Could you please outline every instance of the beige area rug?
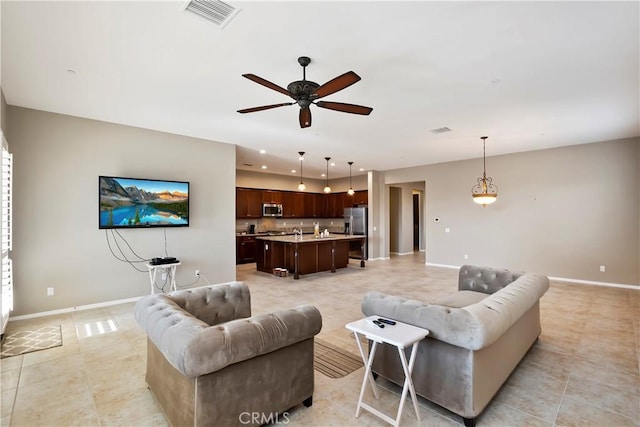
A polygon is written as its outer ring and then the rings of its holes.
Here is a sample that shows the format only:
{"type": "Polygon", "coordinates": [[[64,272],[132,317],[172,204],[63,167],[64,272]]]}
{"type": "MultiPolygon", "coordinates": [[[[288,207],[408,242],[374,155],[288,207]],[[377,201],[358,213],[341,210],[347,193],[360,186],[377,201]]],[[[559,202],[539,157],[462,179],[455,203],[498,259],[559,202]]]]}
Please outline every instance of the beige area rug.
{"type": "Polygon", "coordinates": [[[33,330],[21,330],[11,331],[7,333],[2,343],[0,357],[4,358],[32,352],[60,346],[62,345],[61,327],[59,326],[51,326],[43,327],[33,330]]]}
{"type": "Polygon", "coordinates": [[[321,339],[315,338],[314,343],[314,368],[319,372],[331,378],[341,378],[349,374],[362,367],[363,363],[361,357],[348,351],[334,345],[321,339]]]}

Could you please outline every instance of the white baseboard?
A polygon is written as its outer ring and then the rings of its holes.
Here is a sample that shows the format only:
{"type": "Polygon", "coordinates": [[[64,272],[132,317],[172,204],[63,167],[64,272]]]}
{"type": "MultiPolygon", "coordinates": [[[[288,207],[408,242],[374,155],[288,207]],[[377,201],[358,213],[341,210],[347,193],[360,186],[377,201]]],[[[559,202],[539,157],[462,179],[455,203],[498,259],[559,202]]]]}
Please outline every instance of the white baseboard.
{"type": "Polygon", "coordinates": [[[409,255],[413,255],[414,254],[413,250],[412,252],[406,252],[402,253],[396,252],[390,252],[390,254],[401,256],[409,255]]]}
{"type": "Polygon", "coordinates": [[[450,265],[442,264],[437,264],[426,262],[425,261],[425,265],[429,266],[438,267],[455,269],[459,269],[461,267],[459,266],[450,265]]]}
{"type": "Polygon", "coordinates": [[[70,313],[76,311],[92,309],[99,308],[131,302],[135,302],[143,297],[141,296],[136,297],[99,303],[85,305],[66,308],[42,312],[29,314],[28,315],[12,316],[9,317],[9,321],[15,321],[35,318],[54,315],[70,313]]]}
{"type": "Polygon", "coordinates": [[[640,291],[640,285],[635,285],[621,284],[605,282],[594,281],[575,279],[556,277],[549,276],[549,279],[552,280],[562,282],[590,285],[609,287],[621,288],[640,291]]]}
{"type": "MultiPolygon", "coordinates": [[[[555,281],[569,283],[581,284],[599,286],[620,288],[640,291],[640,285],[635,285],[621,284],[605,282],[593,281],[577,279],[556,277],[549,276],[549,279],[555,281]]],[[[440,264],[428,263],[428,262],[424,264],[428,266],[457,269],[461,268],[459,266],[440,264]]]]}

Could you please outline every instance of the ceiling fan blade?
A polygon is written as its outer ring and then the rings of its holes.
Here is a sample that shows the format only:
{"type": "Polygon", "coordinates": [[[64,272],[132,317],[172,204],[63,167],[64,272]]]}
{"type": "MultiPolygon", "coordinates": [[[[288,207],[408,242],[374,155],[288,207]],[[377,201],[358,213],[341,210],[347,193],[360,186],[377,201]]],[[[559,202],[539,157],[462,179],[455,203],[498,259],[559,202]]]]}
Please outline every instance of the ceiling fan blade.
{"type": "Polygon", "coordinates": [[[273,83],[253,74],[243,74],[242,76],[246,78],[264,86],[273,90],[281,93],[293,98],[290,92],[283,88],[273,83]]]}
{"type": "Polygon", "coordinates": [[[339,91],[361,80],[360,76],[358,76],[354,71],[350,71],[325,83],[319,87],[314,91],[312,95],[316,99],[321,98],[339,91]]]}
{"type": "Polygon", "coordinates": [[[284,103],[269,105],[238,110],[237,111],[237,112],[242,113],[248,113],[266,110],[283,106],[287,106],[295,104],[296,103],[292,102],[290,103],[284,103]]]}
{"type": "Polygon", "coordinates": [[[308,106],[300,109],[299,119],[300,123],[300,127],[303,128],[310,127],[311,125],[311,112],[308,106]]]}
{"type": "Polygon", "coordinates": [[[372,112],[373,108],[357,105],[344,103],[334,102],[319,101],[315,103],[318,107],[339,111],[348,113],[364,115],[368,115],[372,112]]]}

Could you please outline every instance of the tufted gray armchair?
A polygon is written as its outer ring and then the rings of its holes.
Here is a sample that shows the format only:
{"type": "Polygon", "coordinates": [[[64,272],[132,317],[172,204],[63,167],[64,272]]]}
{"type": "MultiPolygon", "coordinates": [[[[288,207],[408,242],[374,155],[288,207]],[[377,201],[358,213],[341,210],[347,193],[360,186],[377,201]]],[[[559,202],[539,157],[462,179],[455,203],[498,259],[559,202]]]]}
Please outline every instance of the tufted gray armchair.
{"type": "Polygon", "coordinates": [[[251,317],[249,288],[243,282],[230,282],[164,294],[148,295],[139,300],[135,308],[135,317],[147,334],[147,384],[171,424],[177,426],[250,425],[276,419],[277,415],[301,403],[311,406],[314,387],[313,356],[313,337],[321,330],[322,320],[319,311],[314,306],[306,305],[251,317]]]}

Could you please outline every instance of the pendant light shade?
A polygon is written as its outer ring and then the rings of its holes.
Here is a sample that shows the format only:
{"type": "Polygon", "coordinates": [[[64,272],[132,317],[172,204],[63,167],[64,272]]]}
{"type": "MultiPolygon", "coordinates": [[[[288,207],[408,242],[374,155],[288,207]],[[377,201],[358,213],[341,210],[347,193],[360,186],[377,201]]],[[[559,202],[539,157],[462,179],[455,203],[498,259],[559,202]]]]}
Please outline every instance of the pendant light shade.
{"type": "Polygon", "coordinates": [[[326,163],[327,163],[326,168],[326,185],[323,191],[328,194],[329,193],[331,193],[331,189],[329,185],[329,177],[328,170],[330,157],[325,157],[326,163]]]}
{"type": "Polygon", "coordinates": [[[303,169],[302,171],[303,165],[303,161],[305,152],[301,152],[303,151],[299,152],[300,168],[300,182],[298,186],[298,190],[302,191],[306,190],[306,186],[303,182],[302,176],[303,174],[303,169]]]}
{"type": "Polygon", "coordinates": [[[474,202],[483,206],[496,202],[498,189],[497,186],[492,183],[492,178],[486,176],[486,156],[485,147],[487,136],[480,137],[483,141],[483,173],[482,177],[477,179],[477,184],[472,189],[472,196],[474,202]]]}
{"type": "Polygon", "coordinates": [[[348,195],[352,196],[356,193],[355,192],[352,187],[352,164],[355,162],[350,161],[349,163],[348,161],[349,167],[349,190],[347,191],[348,195]]]}

